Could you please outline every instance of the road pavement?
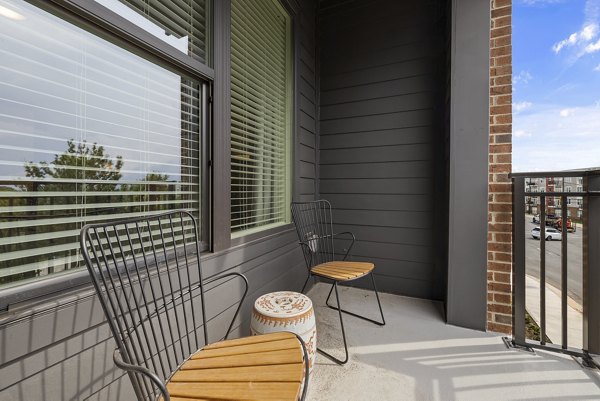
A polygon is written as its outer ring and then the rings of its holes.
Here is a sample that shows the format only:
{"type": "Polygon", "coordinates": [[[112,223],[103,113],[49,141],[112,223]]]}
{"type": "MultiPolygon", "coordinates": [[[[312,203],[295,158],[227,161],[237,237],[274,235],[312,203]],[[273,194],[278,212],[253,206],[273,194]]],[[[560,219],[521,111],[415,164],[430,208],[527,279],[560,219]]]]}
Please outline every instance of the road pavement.
{"type": "MultiPolygon", "coordinates": [[[[582,277],[583,273],[582,268],[582,228],[579,224],[575,233],[568,233],[567,238],[568,255],[567,264],[567,292],[569,296],[580,305],[582,304],[582,277]]],[[[531,232],[534,227],[539,227],[539,224],[533,224],[531,215],[526,215],[526,223],[525,221],[526,233],[525,237],[526,245],[526,273],[539,279],[540,277],[540,241],[532,237],[531,232]]],[[[546,279],[547,283],[559,289],[561,288],[561,241],[546,241],[546,279]]]]}

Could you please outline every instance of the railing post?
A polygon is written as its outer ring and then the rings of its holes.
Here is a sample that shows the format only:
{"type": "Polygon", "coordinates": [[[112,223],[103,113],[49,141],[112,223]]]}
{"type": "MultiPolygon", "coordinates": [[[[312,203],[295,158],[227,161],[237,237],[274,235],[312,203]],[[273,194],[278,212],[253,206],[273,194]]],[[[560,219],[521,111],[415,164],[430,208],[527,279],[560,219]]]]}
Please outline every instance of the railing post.
{"type": "Polygon", "coordinates": [[[525,177],[513,177],[513,200],[512,204],[513,208],[513,277],[512,299],[513,325],[513,341],[518,345],[525,345],[525,293],[526,289],[525,278],[525,197],[525,177]]]}
{"type": "MultiPolygon", "coordinates": [[[[584,196],[583,203],[583,338],[583,349],[591,353],[600,354],[600,196],[584,196]]],[[[588,176],[583,178],[583,186],[584,192],[593,191],[600,191],[600,176],[588,176]]]]}

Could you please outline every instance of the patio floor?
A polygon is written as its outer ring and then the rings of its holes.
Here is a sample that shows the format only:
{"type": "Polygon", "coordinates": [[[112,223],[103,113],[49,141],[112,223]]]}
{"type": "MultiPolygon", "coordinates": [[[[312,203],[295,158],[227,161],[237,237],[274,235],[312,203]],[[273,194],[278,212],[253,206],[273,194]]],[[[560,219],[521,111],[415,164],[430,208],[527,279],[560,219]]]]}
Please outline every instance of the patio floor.
{"type": "MultiPolygon", "coordinates": [[[[500,335],[475,331],[447,325],[443,321],[440,303],[382,293],[382,302],[387,324],[382,328],[344,314],[351,360],[344,366],[338,366],[323,356],[318,355],[307,399],[312,400],[436,400],[444,401],[465,400],[570,400],[600,400],[600,374],[594,371],[583,369],[570,357],[537,351],[535,354],[507,349],[503,343],[500,335]]],[[[319,346],[343,357],[337,312],[324,306],[329,285],[319,283],[308,293],[316,309],[319,346]]],[[[340,293],[344,308],[377,317],[377,304],[371,292],[342,287],[340,293]]]]}

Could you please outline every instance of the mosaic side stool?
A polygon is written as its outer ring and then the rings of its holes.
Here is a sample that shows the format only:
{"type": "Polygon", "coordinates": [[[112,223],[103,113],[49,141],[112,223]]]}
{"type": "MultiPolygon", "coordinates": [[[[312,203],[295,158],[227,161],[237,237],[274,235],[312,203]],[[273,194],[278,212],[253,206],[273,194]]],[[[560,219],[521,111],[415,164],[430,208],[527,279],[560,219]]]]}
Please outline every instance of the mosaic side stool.
{"type": "Polygon", "coordinates": [[[263,295],[256,300],[254,306],[251,323],[251,333],[254,335],[265,334],[282,331],[288,331],[297,334],[304,340],[309,358],[310,373],[312,374],[313,367],[316,355],[317,345],[317,338],[315,316],[311,300],[307,296],[296,292],[283,291],[270,293],[263,295]]]}

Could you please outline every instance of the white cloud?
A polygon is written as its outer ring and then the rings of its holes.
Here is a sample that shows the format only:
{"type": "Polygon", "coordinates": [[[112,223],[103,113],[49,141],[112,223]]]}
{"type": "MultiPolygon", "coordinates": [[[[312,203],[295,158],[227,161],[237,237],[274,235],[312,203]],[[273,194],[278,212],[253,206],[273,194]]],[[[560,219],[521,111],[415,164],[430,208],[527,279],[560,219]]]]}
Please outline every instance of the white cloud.
{"type": "Polygon", "coordinates": [[[531,102],[523,101],[524,102],[519,102],[513,103],[512,108],[513,106],[513,111],[516,115],[517,114],[527,109],[531,108],[533,104],[531,102]]]}
{"type": "Polygon", "coordinates": [[[515,75],[513,75],[512,80],[512,88],[513,92],[517,91],[519,85],[524,84],[525,85],[529,83],[529,81],[533,79],[533,77],[530,73],[529,71],[522,70],[519,74],[515,75]]]}
{"type": "Polygon", "coordinates": [[[600,108],[595,104],[584,107],[571,108],[536,104],[535,108],[526,114],[516,116],[514,120],[514,131],[513,161],[514,171],[559,170],[592,167],[600,167],[600,108]],[[565,157],[557,157],[557,148],[565,157]]]}
{"type": "Polygon", "coordinates": [[[595,24],[591,24],[584,27],[580,35],[580,37],[584,40],[589,41],[593,39],[596,35],[598,30],[598,26],[595,24]]]}
{"type": "Polygon", "coordinates": [[[559,115],[562,117],[568,117],[573,114],[574,110],[574,109],[565,108],[567,109],[561,109],[559,115]]]}
{"type": "Polygon", "coordinates": [[[554,4],[563,2],[565,0],[522,0],[522,3],[526,5],[533,5],[550,4],[554,4]]]}
{"type": "Polygon", "coordinates": [[[584,25],[581,30],[570,35],[565,39],[558,42],[554,44],[552,48],[554,52],[558,54],[562,50],[569,47],[579,46],[577,47],[586,46],[593,39],[597,36],[598,32],[598,25],[595,23],[591,23],[584,25]]]}
{"type": "Polygon", "coordinates": [[[529,71],[522,71],[517,75],[513,75],[513,85],[520,83],[522,83],[526,84],[533,78],[529,71]]]}
{"type": "Polygon", "coordinates": [[[523,130],[518,130],[514,132],[514,136],[517,138],[527,137],[531,137],[531,134],[523,130]]]}
{"type": "Polygon", "coordinates": [[[594,43],[589,44],[585,47],[584,52],[587,53],[593,53],[599,50],[600,50],[600,40],[599,40],[594,43]]]}
{"type": "Polygon", "coordinates": [[[600,73],[600,64],[594,68],[595,71],[599,71],[600,73]]]}

